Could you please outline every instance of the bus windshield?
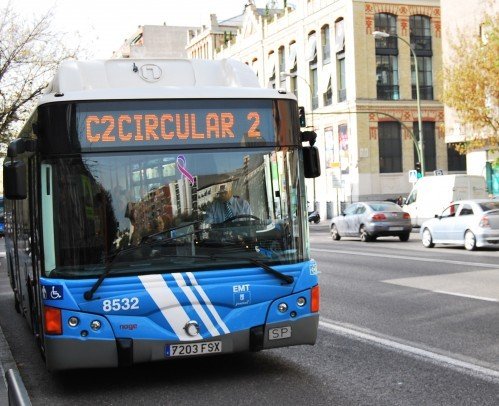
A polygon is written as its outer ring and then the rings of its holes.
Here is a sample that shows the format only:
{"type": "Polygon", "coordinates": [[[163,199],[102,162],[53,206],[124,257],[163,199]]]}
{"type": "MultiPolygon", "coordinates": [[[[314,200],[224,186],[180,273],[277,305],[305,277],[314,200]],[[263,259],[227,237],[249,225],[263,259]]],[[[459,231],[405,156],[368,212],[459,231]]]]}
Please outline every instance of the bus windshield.
{"type": "Polygon", "coordinates": [[[307,231],[305,217],[301,212],[305,211],[303,176],[299,172],[299,150],[295,147],[260,147],[250,149],[210,150],[110,153],[89,153],[71,157],[47,159],[42,162],[41,171],[42,215],[44,246],[44,274],[49,277],[82,278],[100,275],[112,261],[113,274],[119,275],[149,272],[174,272],[248,266],[248,260],[256,260],[270,264],[288,264],[306,260],[309,256],[304,236],[307,231]]]}

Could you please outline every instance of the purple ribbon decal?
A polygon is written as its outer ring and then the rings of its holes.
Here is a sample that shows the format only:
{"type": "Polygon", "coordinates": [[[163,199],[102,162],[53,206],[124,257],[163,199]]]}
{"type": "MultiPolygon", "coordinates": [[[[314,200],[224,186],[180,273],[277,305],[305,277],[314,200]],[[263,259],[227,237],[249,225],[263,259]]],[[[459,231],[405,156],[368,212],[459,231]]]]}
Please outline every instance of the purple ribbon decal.
{"type": "Polygon", "coordinates": [[[184,156],[180,154],[177,158],[176,163],[178,170],[183,174],[185,178],[187,178],[189,182],[193,185],[195,184],[195,179],[192,175],[187,169],[186,160],[184,156]]]}

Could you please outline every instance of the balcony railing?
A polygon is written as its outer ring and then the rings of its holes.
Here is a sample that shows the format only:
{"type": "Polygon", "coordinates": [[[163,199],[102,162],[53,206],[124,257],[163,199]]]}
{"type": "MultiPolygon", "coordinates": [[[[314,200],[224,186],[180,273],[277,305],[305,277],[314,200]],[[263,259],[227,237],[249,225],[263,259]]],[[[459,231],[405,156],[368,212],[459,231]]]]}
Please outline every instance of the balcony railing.
{"type": "MultiPolygon", "coordinates": [[[[420,86],[419,89],[420,95],[420,99],[423,100],[433,100],[433,86],[420,86]]],[[[412,87],[412,99],[417,99],[416,88],[415,84],[412,87]]]]}
{"type": "Polygon", "coordinates": [[[410,43],[413,47],[415,51],[416,55],[424,56],[432,52],[432,37],[430,36],[421,36],[411,35],[410,38],[410,43]]]}
{"type": "Polygon", "coordinates": [[[386,37],[388,38],[384,38],[376,39],[375,41],[376,53],[379,54],[388,53],[392,54],[398,52],[398,48],[397,37],[386,37]]]}
{"type": "Polygon", "coordinates": [[[399,90],[399,86],[397,85],[377,85],[377,99],[380,100],[398,100],[400,99],[399,90]]]}

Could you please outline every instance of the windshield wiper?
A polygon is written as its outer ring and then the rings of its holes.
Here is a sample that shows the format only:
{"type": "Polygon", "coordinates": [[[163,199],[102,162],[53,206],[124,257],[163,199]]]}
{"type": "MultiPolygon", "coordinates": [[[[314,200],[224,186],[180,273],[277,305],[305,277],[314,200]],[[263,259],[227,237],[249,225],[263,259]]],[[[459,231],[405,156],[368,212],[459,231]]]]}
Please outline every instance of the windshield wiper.
{"type": "Polygon", "coordinates": [[[153,246],[158,244],[158,243],[162,244],[185,236],[195,234],[204,230],[199,230],[192,232],[158,241],[148,241],[151,237],[156,237],[176,229],[192,225],[200,222],[196,221],[186,225],[178,227],[174,227],[164,231],[148,235],[142,238],[141,243],[135,246],[118,251],[110,256],[106,257],[106,261],[105,268],[104,272],[100,274],[99,278],[97,280],[88,291],[84,292],[84,297],[87,301],[92,300],[93,296],[106,277],[112,272],[112,266],[117,257],[121,254],[125,253],[129,253],[146,246],[153,246]]]}
{"type": "MultiPolygon", "coordinates": [[[[256,259],[251,258],[224,256],[206,255],[194,255],[190,256],[180,255],[166,255],[163,257],[183,257],[212,260],[225,260],[230,259],[243,260],[251,263],[261,268],[285,282],[287,284],[292,284],[294,281],[294,277],[290,275],[287,275],[256,259]]],[[[84,292],[84,297],[87,301],[92,300],[93,296],[106,277],[113,271],[112,266],[115,259],[116,259],[120,253],[132,251],[143,246],[137,246],[130,249],[117,252],[115,256],[107,263],[105,271],[102,273],[92,287],[88,291],[84,292]]]]}
{"type": "Polygon", "coordinates": [[[243,258],[262,268],[273,275],[287,283],[285,284],[290,284],[294,282],[294,277],[283,273],[256,259],[250,258],[243,258]]]}

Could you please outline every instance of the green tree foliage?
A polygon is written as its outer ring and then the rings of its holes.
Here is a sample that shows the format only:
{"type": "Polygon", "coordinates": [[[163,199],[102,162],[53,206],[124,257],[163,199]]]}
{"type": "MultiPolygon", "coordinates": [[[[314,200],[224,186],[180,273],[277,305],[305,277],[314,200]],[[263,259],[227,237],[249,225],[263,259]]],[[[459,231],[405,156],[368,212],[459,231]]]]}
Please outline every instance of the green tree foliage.
{"type": "Polygon", "coordinates": [[[64,45],[64,34],[51,31],[53,16],[51,10],[33,20],[17,12],[14,7],[15,3],[9,2],[4,6],[0,8],[0,143],[6,143],[15,136],[22,122],[26,119],[36,100],[52,77],[57,67],[62,60],[76,57],[78,49],[70,49],[64,45]]]}
{"type": "Polygon", "coordinates": [[[496,151],[499,147],[499,14],[494,15],[486,15],[481,26],[481,36],[473,36],[465,32],[458,33],[456,41],[452,45],[452,58],[444,68],[444,85],[443,102],[455,110],[460,121],[467,129],[472,129],[471,134],[468,132],[465,142],[458,145],[458,151],[462,153],[476,149],[486,148],[496,151]]]}

